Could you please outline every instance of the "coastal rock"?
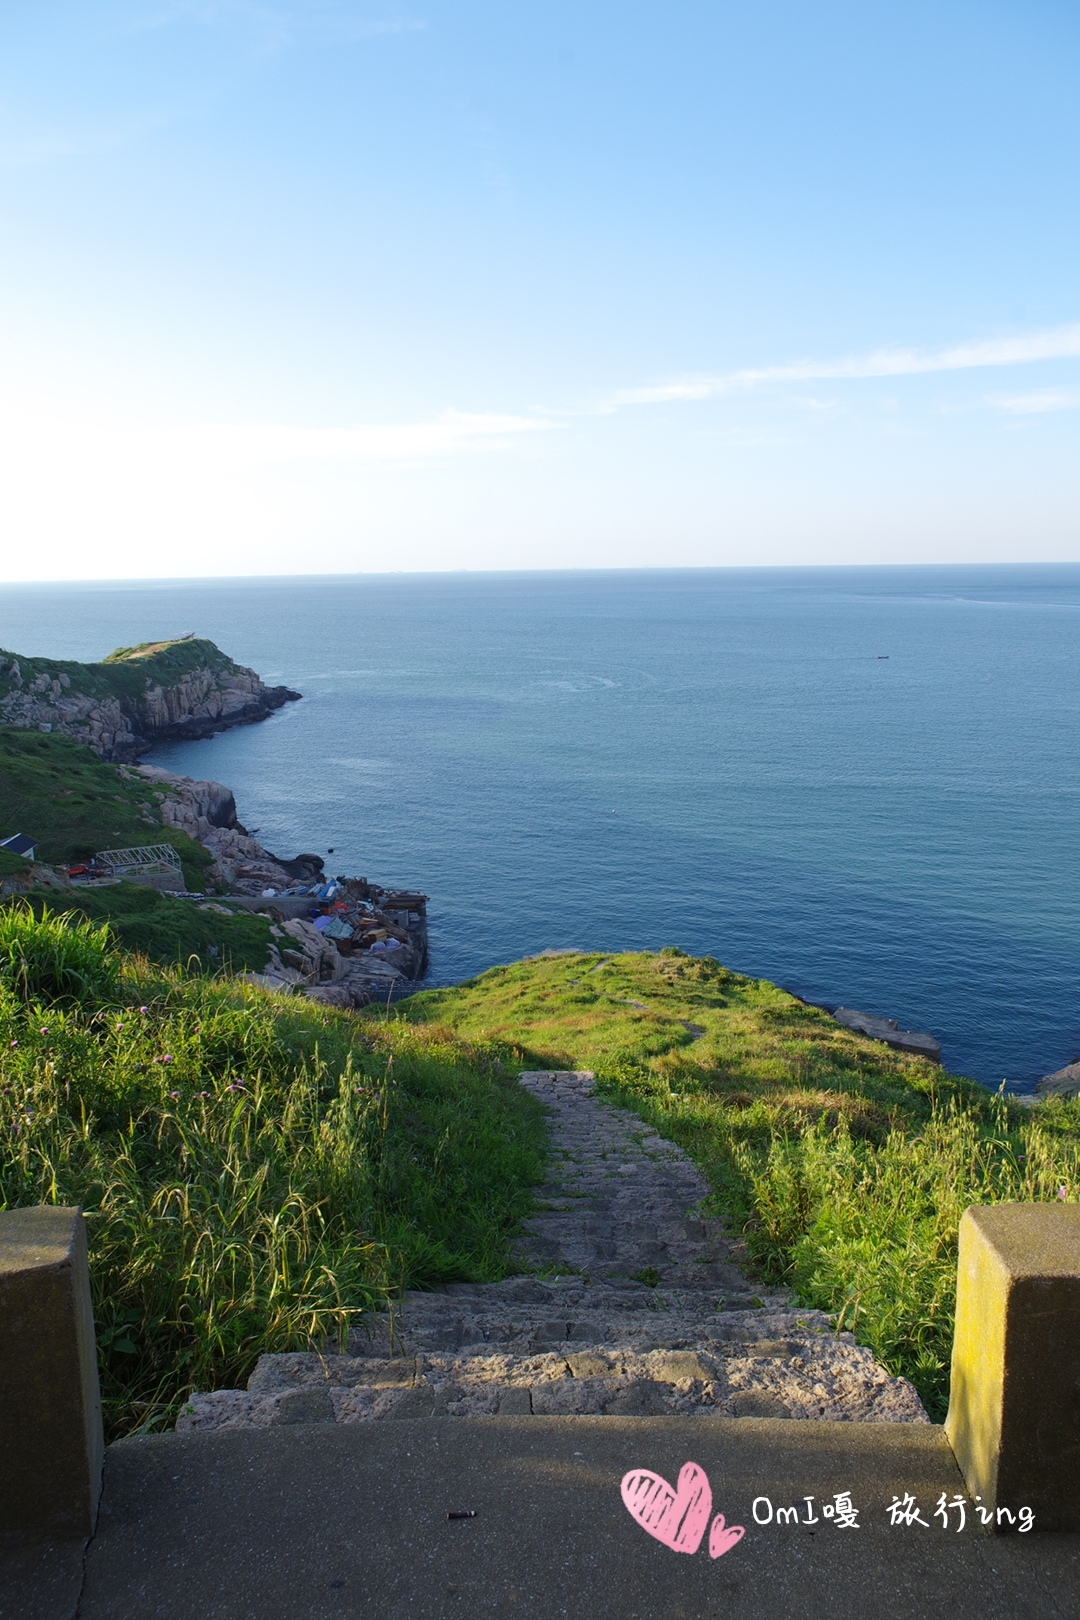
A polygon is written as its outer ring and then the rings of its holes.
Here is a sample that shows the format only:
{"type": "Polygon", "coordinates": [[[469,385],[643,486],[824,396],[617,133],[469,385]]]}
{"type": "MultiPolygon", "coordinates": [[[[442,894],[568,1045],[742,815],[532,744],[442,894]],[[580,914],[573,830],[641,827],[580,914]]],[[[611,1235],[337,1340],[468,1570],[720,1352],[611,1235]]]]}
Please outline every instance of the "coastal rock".
{"type": "Polygon", "coordinates": [[[1055,1072],[1040,1079],[1034,1088],[1034,1094],[1039,1097],[1054,1096],[1069,1098],[1080,1095],[1080,1058],[1055,1072]]]}
{"type": "Polygon", "coordinates": [[[833,1015],[835,1021],[856,1032],[884,1043],[897,1050],[925,1057],[936,1063],[941,1062],[941,1045],[930,1033],[901,1030],[896,1021],[842,1007],[836,1009],[833,1015]]]}
{"type": "Polygon", "coordinates": [[[220,783],[183,777],[159,767],[143,765],[134,768],[134,772],[156,787],[159,812],[163,824],[184,832],[208,849],[216,858],[210,875],[215,881],[257,896],[267,887],[279,889],[287,886],[292,880],[287,871],[237,822],[235,801],[232,791],[220,783]]]}

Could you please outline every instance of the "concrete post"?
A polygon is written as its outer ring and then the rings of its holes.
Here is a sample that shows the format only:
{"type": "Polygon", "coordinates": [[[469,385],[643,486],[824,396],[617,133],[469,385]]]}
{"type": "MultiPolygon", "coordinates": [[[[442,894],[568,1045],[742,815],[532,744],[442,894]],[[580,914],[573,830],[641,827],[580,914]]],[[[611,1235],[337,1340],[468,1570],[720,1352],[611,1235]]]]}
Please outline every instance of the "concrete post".
{"type": "Polygon", "coordinates": [[[0,1532],[6,1537],[85,1538],[93,1533],[101,1481],[103,1437],[84,1221],[81,1210],[45,1206],[0,1212],[0,1532]]]}
{"type": "MultiPolygon", "coordinates": [[[[950,1407],[944,1428],[972,1496],[981,1496],[984,1508],[1017,1512],[1026,1505],[1033,1511],[1035,1529],[1080,1529],[1080,1206],[1060,1204],[973,1206],[965,1212],[960,1225],[957,1302],[950,1407]]],[[[1009,1524],[1008,1512],[999,1516],[1003,1527],[1009,1524]]]]}

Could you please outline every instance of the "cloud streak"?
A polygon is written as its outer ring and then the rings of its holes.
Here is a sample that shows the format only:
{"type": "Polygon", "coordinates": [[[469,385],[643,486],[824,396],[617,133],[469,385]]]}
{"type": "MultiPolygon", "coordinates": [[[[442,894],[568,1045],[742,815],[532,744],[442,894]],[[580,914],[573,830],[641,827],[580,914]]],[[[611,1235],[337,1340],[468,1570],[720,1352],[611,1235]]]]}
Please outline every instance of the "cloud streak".
{"type": "Polygon", "coordinates": [[[1010,396],[995,396],[988,401],[996,409],[1012,415],[1036,415],[1065,410],[1080,409],[1080,390],[1048,389],[1010,396]]]}
{"type": "Polygon", "coordinates": [[[537,418],[503,414],[477,414],[449,411],[430,422],[333,428],[303,428],[268,425],[228,425],[200,427],[185,431],[192,443],[239,459],[256,460],[386,461],[414,459],[495,448],[506,440],[545,429],[549,423],[537,418]]]}
{"type": "Polygon", "coordinates": [[[980,340],[934,350],[884,348],[831,360],[802,360],[778,366],[747,369],[696,377],[621,391],[611,396],[605,408],[610,411],[633,405],[706,400],[761,386],[817,381],[854,381],[1013,366],[1080,357],[1080,322],[1040,332],[1008,338],[980,340]]]}
{"type": "Polygon", "coordinates": [[[524,436],[547,430],[549,420],[519,415],[447,411],[436,419],[417,423],[315,428],[253,423],[212,423],[146,427],[120,422],[100,424],[54,416],[47,421],[18,411],[13,401],[0,411],[0,461],[12,466],[34,454],[118,465],[133,461],[146,465],[206,465],[231,466],[291,462],[405,462],[495,451],[524,436]]]}

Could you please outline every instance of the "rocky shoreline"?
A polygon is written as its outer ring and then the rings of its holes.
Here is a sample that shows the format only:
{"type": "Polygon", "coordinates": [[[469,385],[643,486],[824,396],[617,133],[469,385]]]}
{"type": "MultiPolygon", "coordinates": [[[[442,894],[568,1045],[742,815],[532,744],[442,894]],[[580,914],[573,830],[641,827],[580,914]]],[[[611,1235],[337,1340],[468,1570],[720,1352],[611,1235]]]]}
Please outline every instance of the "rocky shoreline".
{"type": "Polygon", "coordinates": [[[270,918],[272,941],[264,971],[246,975],[249,981],[269,990],[296,992],[333,1006],[356,1009],[401,993],[423,974],[427,955],[426,895],[412,891],[392,891],[361,878],[325,879],[323,857],[307,852],[288,860],[268,852],[238,821],[234,793],[219,782],[186,778],[150,764],[121,768],[151,784],[163,824],[186,833],[215,856],[209,875],[222,892],[219,898],[200,899],[204,908],[226,910],[237,902],[270,918]]]}

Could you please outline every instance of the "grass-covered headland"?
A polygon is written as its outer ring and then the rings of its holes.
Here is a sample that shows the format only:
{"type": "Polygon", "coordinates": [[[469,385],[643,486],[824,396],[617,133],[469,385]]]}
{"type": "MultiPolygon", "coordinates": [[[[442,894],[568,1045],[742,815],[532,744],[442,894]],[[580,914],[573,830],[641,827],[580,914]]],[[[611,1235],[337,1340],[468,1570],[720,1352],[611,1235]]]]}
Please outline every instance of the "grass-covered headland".
{"type": "Polygon", "coordinates": [[[436,1023],[472,1040],[510,1043],[519,1053],[520,1067],[593,1068],[605,1093],[684,1146],[711,1180],[715,1207],[745,1233],[750,1260],[771,1280],[788,1284],[804,1303],[832,1312],[893,1371],[910,1377],[935,1419],[947,1406],[959,1219],[971,1203],[1048,1201],[1080,1198],[1080,1102],[1048,1101],[1032,1113],[942,1069],[854,1034],[771,984],[733,974],[714,961],[667,950],[658,955],[564,956],[497,968],[462,986],[420,994],[398,1005],[416,1027],[436,1023]]]}
{"type": "Polygon", "coordinates": [[[187,974],[117,950],[106,925],[16,904],[0,909],[0,1207],[80,1203],[86,1211],[107,1430],[111,1437],[169,1423],[191,1388],[237,1387],[262,1351],[306,1348],[346,1331],[357,1314],[381,1306],[402,1287],[501,1276],[507,1265],[508,1240],[542,1171],[542,1123],[538,1106],[516,1083],[499,1045],[376,1017],[362,1020],[306,1000],[272,997],[236,979],[187,974]]]}

